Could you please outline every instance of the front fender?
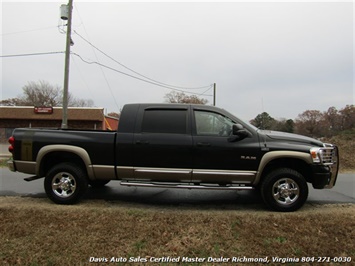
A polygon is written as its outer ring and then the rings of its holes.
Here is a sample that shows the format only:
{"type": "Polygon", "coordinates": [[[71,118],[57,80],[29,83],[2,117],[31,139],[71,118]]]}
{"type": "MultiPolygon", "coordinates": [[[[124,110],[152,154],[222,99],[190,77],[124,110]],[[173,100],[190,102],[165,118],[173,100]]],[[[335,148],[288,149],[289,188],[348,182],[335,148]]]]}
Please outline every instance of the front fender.
{"type": "Polygon", "coordinates": [[[257,174],[255,179],[253,183],[255,185],[257,185],[260,181],[261,176],[266,166],[272,161],[276,159],[283,159],[285,158],[302,160],[308,164],[312,164],[312,159],[310,155],[310,154],[302,152],[290,151],[273,151],[266,153],[262,158],[260,162],[257,174]]]}

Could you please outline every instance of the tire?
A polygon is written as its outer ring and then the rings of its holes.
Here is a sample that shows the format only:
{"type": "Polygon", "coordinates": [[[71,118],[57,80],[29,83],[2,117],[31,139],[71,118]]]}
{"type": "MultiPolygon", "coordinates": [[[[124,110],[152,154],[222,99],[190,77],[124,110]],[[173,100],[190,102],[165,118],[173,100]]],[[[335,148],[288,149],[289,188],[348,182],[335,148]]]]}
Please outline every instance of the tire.
{"type": "Polygon", "coordinates": [[[104,187],[108,182],[109,184],[110,180],[89,180],[88,183],[91,187],[95,188],[99,188],[104,187]]]}
{"type": "Polygon", "coordinates": [[[308,197],[308,187],[307,183],[302,175],[298,172],[292,169],[286,168],[282,168],[273,171],[267,175],[262,183],[260,188],[262,197],[266,205],[271,209],[276,211],[285,212],[290,212],[295,211],[302,207],[306,201],[308,197]]]}
{"type": "Polygon", "coordinates": [[[45,178],[44,183],[44,187],[47,195],[49,199],[58,204],[73,204],[79,201],[83,196],[87,190],[88,186],[87,176],[84,170],[76,165],[69,163],[60,163],[62,164],[55,165],[48,173],[45,178]]]}

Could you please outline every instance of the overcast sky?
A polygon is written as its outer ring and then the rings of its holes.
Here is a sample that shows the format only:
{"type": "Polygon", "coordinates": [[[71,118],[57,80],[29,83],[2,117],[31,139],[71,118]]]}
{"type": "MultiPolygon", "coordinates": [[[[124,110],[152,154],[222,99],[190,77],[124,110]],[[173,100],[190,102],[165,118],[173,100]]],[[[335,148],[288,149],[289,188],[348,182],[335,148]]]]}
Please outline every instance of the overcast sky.
{"type": "MultiPolygon", "coordinates": [[[[103,107],[109,112],[118,112],[126,103],[141,102],[164,102],[164,95],[172,90],[131,78],[117,71],[144,78],[125,68],[121,64],[151,79],[177,87],[181,90],[200,94],[205,92],[209,104],[213,104],[213,90],[192,88],[209,86],[217,83],[216,105],[226,109],[245,120],[250,120],[263,111],[267,112],[274,118],[294,118],[307,109],[326,111],[331,105],[339,109],[355,102],[353,82],[353,41],[354,7],[352,1],[324,2],[276,2],[261,1],[255,2],[164,2],[84,1],[74,0],[72,37],[74,44],[70,50],[78,55],[71,55],[69,91],[78,98],[92,99],[97,107],[103,107]],[[93,64],[85,63],[82,59],[88,62],[98,62],[112,69],[93,64]],[[94,46],[112,58],[107,57],[94,46]]],[[[1,5],[2,21],[1,29],[2,55],[13,55],[65,51],[65,24],[59,17],[60,5],[68,2],[38,1],[3,1],[1,5]]],[[[1,99],[16,97],[22,93],[22,87],[30,81],[46,80],[51,84],[63,87],[64,73],[64,53],[47,55],[0,58],[2,63],[1,80],[1,99]]]]}

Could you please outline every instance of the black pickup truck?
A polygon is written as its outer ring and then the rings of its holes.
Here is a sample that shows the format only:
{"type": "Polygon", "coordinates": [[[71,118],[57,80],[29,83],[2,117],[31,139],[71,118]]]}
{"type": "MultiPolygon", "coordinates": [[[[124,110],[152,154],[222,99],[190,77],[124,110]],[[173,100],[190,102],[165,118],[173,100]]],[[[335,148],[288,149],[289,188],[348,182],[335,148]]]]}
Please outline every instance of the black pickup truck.
{"type": "Polygon", "coordinates": [[[332,188],[335,184],[337,178],[339,161],[337,147],[311,138],[293,134],[260,130],[242,121],[225,110],[210,106],[181,104],[127,104],[122,111],[118,131],[99,131],[60,129],[16,129],[9,141],[13,158],[7,164],[12,171],[17,171],[34,175],[26,180],[28,181],[43,177],[45,190],[49,198],[57,204],[72,204],[80,200],[87,190],[88,185],[95,187],[103,186],[111,180],[119,180],[121,185],[129,186],[232,190],[258,189],[268,207],[277,211],[295,211],[304,204],[308,196],[308,181],[315,189],[332,188]]]}

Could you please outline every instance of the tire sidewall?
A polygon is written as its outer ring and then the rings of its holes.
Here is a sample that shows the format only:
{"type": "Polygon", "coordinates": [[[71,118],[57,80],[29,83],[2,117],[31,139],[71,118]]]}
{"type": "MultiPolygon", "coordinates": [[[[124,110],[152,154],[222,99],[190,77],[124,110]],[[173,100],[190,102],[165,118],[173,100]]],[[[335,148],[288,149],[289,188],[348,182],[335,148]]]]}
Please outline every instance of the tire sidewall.
{"type": "Polygon", "coordinates": [[[295,211],[302,207],[306,201],[308,197],[308,187],[307,183],[302,175],[297,171],[292,169],[286,168],[282,168],[273,171],[266,176],[261,186],[261,194],[264,201],[267,206],[273,210],[284,212],[290,212],[295,211]],[[285,205],[278,202],[274,199],[273,194],[273,185],[279,180],[283,179],[288,178],[293,180],[299,188],[299,195],[297,199],[293,202],[289,204],[285,205]]]}
{"type": "Polygon", "coordinates": [[[44,183],[44,187],[47,195],[49,199],[58,204],[73,204],[79,201],[83,197],[87,190],[88,184],[87,177],[84,170],[78,166],[71,163],[60,163],[62,164],[55,165],[48,173],[45,178],[44,183]],[[52,186],[53,178],[59,173],[69,173],[74,179],[76,184],[76,188],[72,195],[65,197],[61,197],[53,192],[52,186]]]}

